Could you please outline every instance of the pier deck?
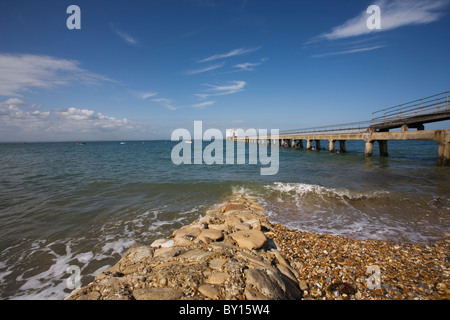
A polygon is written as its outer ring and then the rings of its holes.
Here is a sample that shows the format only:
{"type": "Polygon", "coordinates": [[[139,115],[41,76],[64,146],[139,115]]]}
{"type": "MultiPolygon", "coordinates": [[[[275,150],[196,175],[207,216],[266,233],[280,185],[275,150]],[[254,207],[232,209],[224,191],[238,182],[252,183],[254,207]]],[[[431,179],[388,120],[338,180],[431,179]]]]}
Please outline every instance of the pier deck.
{"type": "Polygon", "coordinates": [[[295,148],[303,148],[306,140],[306,150],[313,150],[312,141],[315,141],[315,148],[320,150],[320,140],[329,140],[329,152],[335,152],[335,144],[339,141],[339,152],[346,152],[345,141],[350,140],[360,140],[365,141],[365,156],[370,157],[373,153],[374,142],[378,142],[380,152],[380,156],[388,156],[388,140],[432,140],[438,142],[437,166],[450,166],[450,129],[424,130],[425,123],[449,120],[450,116],[449,91],[403,104],[373,112],[371,120],[344,124],[303,129],[281,131],[277,136],[269,135],[265,137],[259,136],[234,136],[233,140],[249,143],[264,143],[295,148]],[[389,130],[401,128],[399,132],[389,130]],[[417,130],[409,130],[412,128],[417,130]]]}

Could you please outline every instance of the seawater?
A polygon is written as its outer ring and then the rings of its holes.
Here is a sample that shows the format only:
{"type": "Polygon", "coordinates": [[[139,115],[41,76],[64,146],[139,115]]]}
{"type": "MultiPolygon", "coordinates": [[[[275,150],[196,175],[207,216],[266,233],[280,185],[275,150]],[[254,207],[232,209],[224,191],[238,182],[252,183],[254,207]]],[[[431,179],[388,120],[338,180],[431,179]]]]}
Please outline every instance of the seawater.
{"type": "Polygon", "coordinates": [[[361,239],[375,239],[419,243],[431,243],[450,231],[450,168],[435,167],[437,144],[433,142],[389,141],[389,157],[378,157],[376,147],[372,158],[363,157],[364,142],[347,142],[347,154],[280,148],[278,174],[271,176],[260,176],[260,165],[205,165],[174,165],[171,160],[171,149],[179,142],[165,141],[128,141],[124,144],[118,142],[89,142],[78,147],[74,142],[56,143],[0,144],[0,299],[62,299],[70,293],[66,281],[70,275],[67,271],[68,266],[77,265],[81,271],[81,284],[85,285],[92,281],[95,275],[116,263],[124,252],[135,242],[149,244],[158,238],[170,235],[172,231],[198,218],[211,206],[225,200],[232,192],[241,192],[254,197],[265,209],[270,221],[309,232],[325,233],[361,239]]]}

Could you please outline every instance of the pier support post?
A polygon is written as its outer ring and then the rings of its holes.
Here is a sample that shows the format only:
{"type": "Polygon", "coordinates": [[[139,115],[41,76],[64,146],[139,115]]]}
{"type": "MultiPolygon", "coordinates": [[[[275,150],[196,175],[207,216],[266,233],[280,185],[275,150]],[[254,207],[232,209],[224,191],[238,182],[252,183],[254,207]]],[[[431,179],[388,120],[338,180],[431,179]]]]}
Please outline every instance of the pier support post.
{"type": "Polygon", "coordinates": [[[434,139],[438,144],[438,153],[436,161],[436,166],[450,166],[450,131],[446,130],[437,130],[435,134],[435,139],[434,139]]]}
{"type": "Polygon", "coordinates": [[[439,143],[437,160],[436,161],[436,165],[439,166],[450,166],[450,142],[446,142],[442,143],[439,143]]]}
{"type": "Polygon", "coordinates": [[[316,150],[320,150],[321,149],[320,140],[315,140],[316,144],[316,150]]]}
{"type": "Polygon", "coordinates": [[[346,141],[344,140],[339,140],[339,148],[340,148],[339,152],[341,153],[345,153],[346,151],[346,141]]]}
{"type": "Polygon", "coordinates": [[[365,155],[367,157],[371,157],[373,152],[373,141],[366,141],[365,148],[364,156],[365,155]]]}
{"type": "Polygon", "coordinates": [[[380,156],[388,156],[388,151],[387,140],[380,140],[378,141],[379,147],[380,156]]]}
{"type": "Polygon", "coordinates": [[[311,150],[312,149],[311,140],[308,139],[307,142],[307,150],[311,150]]]}
{"type": "Polygon", "coordinates": [[[292,139],[291,146],[293,148],[295,148],[296,144],[296,140],[294,139],[292,139]]]}
{"type": "Polygon", "coordinates": [[[335,145],[335,140],[329,140],[329,152],[334,153],[335,145]]]}

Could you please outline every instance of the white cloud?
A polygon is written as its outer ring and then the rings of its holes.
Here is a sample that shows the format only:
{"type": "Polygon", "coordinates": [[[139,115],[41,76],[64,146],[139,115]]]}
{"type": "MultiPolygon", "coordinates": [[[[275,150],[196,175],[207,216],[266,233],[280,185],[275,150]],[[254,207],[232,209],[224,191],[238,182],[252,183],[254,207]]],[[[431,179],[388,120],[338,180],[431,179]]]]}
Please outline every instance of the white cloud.
{"type": "Polygon", "coordinates": [[[88,137],[98,139],[110,139],[123,134],[127,134],[138,128],[138,124],[126,119],[119,119],[88,109],[81,109],[73,107],[56,109],[47,111],[36,110],[33,105],[29,106],[20,99],[12,98],[0,103],[0,136],[2,141],[18,141],[22,140],[45,141],[86,139],[88,137]]]}
{"type": "Polygon", "coordinates": [[[244,81],[231,81],[229,84],[221,85],[204,84],[204,86],[207,86],[208,88],[205,93],[196,94],[194,95],[201,99],[205,99],[211,96],[216,96],[233,94],[239,92],[243,91],[245,86],[246,86],[246,82],[244,81]]]}
{"type": "Polygon", "coordinates": [[[229,52],[220,54],[216,54],[198,61],[199,63],[213,61],[219,59],[228,58],[230,57],[242,55],[259,50],[262,47],[256,47],[254,48],[241,48],[235,49],[229,52]]]}
{"type": "Polygon", "coordinates": [[[442,9],[449,4],[449,0],[398,0],[390,1],[383,0],[372,3],[380,7],[381,11],[381,30],[371,30],[367,28],[367,20],[370,16],[365,10],[357,16],[334,28],[332,30],[317,37],[309,42],[314,42],[323,39],[333,40],[338,39],[357,36],[375,32],[386,31],[409,25],[427,24],[438,20],[443,16],[442,9]]]}
{"type": "Polygon", "coordinates": [[[33,88],[51,88],[56,86],[67,85],[72,82],[80,82],[86,84],[97,84],[101,82],[112,80],[104,76],[90,72],[79,67],[79,61],[63,59],[48,56],[25,54],[8,54],[0,53],[0,95],[7,96],[21,96],[21,92],[29,91],[33,88]]]}
{"type": "Polygon", "coordinates": [[[171,110],[176,110],[177,108],[173,105],[172,100],[165,98],[155,98],[157,99],[152,99],[152,101],[156,102],[165,107],[171,110]]]}
{"type": "Polygon", "coordinates": [[[239,70],[236,71],[252,71],[256,68],[255,67],[260,65],[264,62],[268,60],[268,59],[266,56],[265,58],[261,58],[259,62],[250,63],[250,62],[241,63],[233,66],[234,68],[238,68],[239,70]]]}
{"type": "Polygon", "coordinates": [[[217,93],[224,94],[231,94],[233,93],[242,91],[246,84],[246,82],[244,81],[232,81],[231,83],[227,85],[223,85],[219,86],[218,85],[204,84],[209,87],[210,87],[210,91],[217,93]]]}
{"type": "Polygon", "coordinates": [[[329,56],[342,55],[348,54],[361,52],[370,51],[385,47],[384,45],[375,45],[377,46],[363,47],[357,48],[340,51],[335,52],[331,52],[322,54],[316,54],[311,57],[316,58],[317,58],[329,56]]]}
{"type": "Polygon", "coordinates": [[[224,61],[223,63],[207,66],[207,67],[199,69],[187,71],[186,74],[190,75],[197,74],[213,70],[217,69],[225,65],[224,61]]]}
{"type": "Polygon", "coordinates": [[[137,40],[126,33],[120,30],[112,24],[111,23],[111,28],[114,32],[115,33],[123,40],[129,44],[133,45],[137,45],[138,43],[138,41],[137,40]]]}
{"type": "Polygon", "coordinates": [[[6,105],[23,106],[28,105],[25,102],[17,98],[9,98],[9,99],[2,103],[2,104],[6,105]]]}
{"type": "Polygon", "coordinates": [[[141,92],[140,94],[139,92],[139,97],[144,100],[157,95],[159,93],[155,92],[141,92]]]}
{"type": "Polygon", "coordinates": [[[241,63],[233,66],[234,68],[238,68],[242,70],[249,71],[250,71],[254,70],[254,67],[258,66],[262,63],[252,63],[246,62],[248,63],[241,63]]]}
{"type": "Polygon", "coordinates": [[[197,108],[205,108],[205,107],[213,105],[216,102],[214,101],[207,101],[205,102],[200,103],[196,104],[193,104],[192,107],[197,108]]]}

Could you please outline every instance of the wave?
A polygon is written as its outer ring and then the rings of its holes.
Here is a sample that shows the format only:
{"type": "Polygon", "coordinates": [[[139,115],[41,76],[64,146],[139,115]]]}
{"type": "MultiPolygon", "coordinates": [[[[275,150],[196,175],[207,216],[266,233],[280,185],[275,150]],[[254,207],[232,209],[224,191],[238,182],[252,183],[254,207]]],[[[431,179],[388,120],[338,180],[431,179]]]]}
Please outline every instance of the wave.
{"type": "Polygon", "coordinates": [[[233,188],[237,191],[242,191],[251,196],[257,196],[257,200],[263,207],[269,220],[274,223],[278,223],[307,232],[324,233],[359,239],[369,239],[403,241],[415,243],[433,241],[441,237],[449,225],[449,200],[445,197],[430,199],[431,195],[411,192],[409,193],[391,190],[379,190],[371,191],[326,187],[314,184],[298,183],[275,182],[258,187],[251,185],[238,185],[233,188]]]}
{"type": "Polygon", "coordinates": [[[289,183],[275,182],[274,184],[266,185],[265,188],[270,191],[276,191],[281,193],[305,198],[310,197],[316,197],[325,200],[333,200],[346,201],[350,200],[365,201],[371,199],[376,199],[387,196],[391,193],[387,191],[375,191],[367,192],[356,190],[352,190],[344,188],[330,188],[312,184],[298,183],[289,183]]]}

